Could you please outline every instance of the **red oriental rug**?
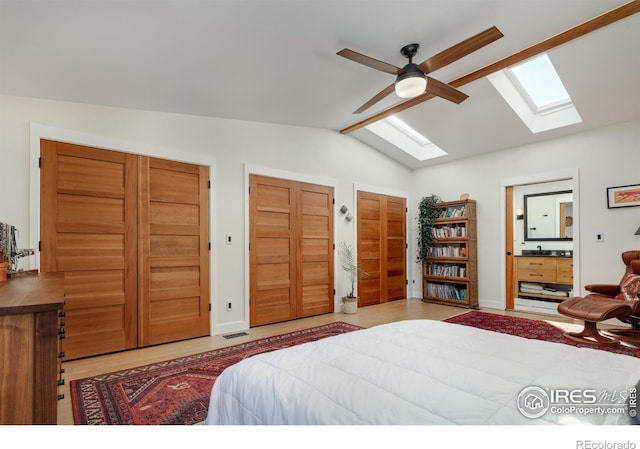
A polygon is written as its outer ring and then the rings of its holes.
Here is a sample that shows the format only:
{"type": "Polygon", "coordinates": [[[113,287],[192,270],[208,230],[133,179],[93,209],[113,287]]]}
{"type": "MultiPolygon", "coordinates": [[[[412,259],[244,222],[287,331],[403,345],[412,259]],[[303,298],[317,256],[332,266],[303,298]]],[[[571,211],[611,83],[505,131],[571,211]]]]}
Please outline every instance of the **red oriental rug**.
{"type": "Polygon", "coordinates": [[[474,311],[470,311],[444,320],[446,322],[464,325],[526,338],[561,343],[581,347],[594,348],[627,355],[640,358],[640,349],[629,345],[605,346],[598,346],[575,342],[562,335],[567,331],[580,331],[583,326],[575,324],[522,318],[474,311]]]}
{"type": "Polygon", "coordinates": [[[313,341],[327,337],[357,330],[363,328],[343,322],[335,322],[329,324],[276,336],[269,337],[184,357],[87,378],[70,381],[71,400],[75,424],[131,424],[148,425],[171,424],[195,424],[204,420],[207,414],[210,392],[216,377],[227,367],[253,355],[313,341]]]}

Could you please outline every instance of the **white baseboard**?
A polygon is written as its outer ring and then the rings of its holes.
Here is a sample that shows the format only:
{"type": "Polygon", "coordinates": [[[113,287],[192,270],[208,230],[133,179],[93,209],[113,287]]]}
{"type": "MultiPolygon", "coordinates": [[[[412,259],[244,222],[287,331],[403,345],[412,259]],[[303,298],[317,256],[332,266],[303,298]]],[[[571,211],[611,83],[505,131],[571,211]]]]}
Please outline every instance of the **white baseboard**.
{"type": "Polygon", "coordinates": [[[503,310],[505,309],[505,305],[499,300],[493,300],[479,299],[478,301],[480,308],[487,308],[499,310],[503,310]]]}
{"type": "Polygon", "coordinates": [[[210,336],[219,335],[241,331],[245,331],[249,329],[248,323],[244,321],[236,321],[236,322],[221,324],[212,326],[210,336]]]}

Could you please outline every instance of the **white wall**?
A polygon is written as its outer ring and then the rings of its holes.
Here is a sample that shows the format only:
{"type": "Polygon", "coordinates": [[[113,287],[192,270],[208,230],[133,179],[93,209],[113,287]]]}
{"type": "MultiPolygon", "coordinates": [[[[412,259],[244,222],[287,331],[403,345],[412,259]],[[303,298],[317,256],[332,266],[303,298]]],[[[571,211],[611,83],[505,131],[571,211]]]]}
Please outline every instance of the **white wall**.
{"type": "MultiPolygon", "coordinates": [[[[245,202],[245,167],[250,166],[312,180],[330,180],[335,187],[336,209],[336,243],[345,240],[353,243],[355,221],[345,222],[338,210],[342,204],[354,211],[354,186],[358,183],[385,189],[409,191],[410,171],[355,139],[333,131],[153,112],[148,112],[0,95],[0,157],[2,161],[0,188],[5,192],[0,203],[0,221],[15,225],[20,231],[20,246],[25,247],[38,236],[30,236],[30,171],[29,148],[30,128],[49,130],[54,134],[76,136],[86,144],[198,163],[209,160],[213,166],[212,175],[212,260],[212,332],[217,333],[246,328],[248,324],[245,285],[245,233],[246,225],[245,202]],[[224,244],[224,235],[233,235],[233,245],[224,244]],[[233,301],[232,312],[224,311],[225,301],[233,301]]],[[[339,299],[349,286],[342,272],[336,271],[336,311],[340,305],[339,299]]]]}
{"type": "MultiPolygon", "coordinates": [[[[640,236],[633,235],[640,224],[640,207],[607,209],[606,188],[640,183],[640,121],[633,121],[571,136],[502,151],[415,171],[412,177],[411,193],[414,203],[427,194],[437,194],[445,201],[458,199],[461,193],[468,192],[471,198],[477,200],[479,300],[481,306],[504,305],[505,294],[504,275],[504,238],[502,234],[504,212],[501,197],[505,179],[535,177],[559,171],[578,173],[574,189],[579,191],[578,223],[580,240],[573,245],[579,259],[579,277],[583,284],[595,282],[618,283],[624,269],[619,255],[627,249],[640,249],[640,236]],[[596,243],[596,233],[605,233],[604,242],[596,243]]],[[[413,271],[414,279],[419,279],[419,268],[414,262],[413,271]]],[[[414,295],[420,295],[420,282],[414,284],[414,295]]]]}
{"type": "MultiPolygon", "coordinates": [[[[482,306],[498,306],[504,302],[501,183],[513,178],[536,178],[550,172],[577,173],[580,201],[578,224],[581,238],[574,249],[578,254],[582,282],[617,282],[621,275],[620,252],[640,247],[640,236],[632,235],[640,224],[640,207],[607,209],[606,187],[640,183],[640,121],[634,121],[568,137],[426,168],[412,172],[356,140],[333,131],[122,109],[0,95],[0,187],[4,193],[0,202],[0,221],[18,226],[21,246],[38,237],[30,235],[29,123],[45,125],[54,129],[69,130],[97,141],[127,146],[144,153],[191,162],[210,159],[214,165],[212,198],[213,232],[213,332],[219,333],[243,328],[247,325],[245,281],[245,178],[247,165],[312,179],[329,179],[336,187],[336,240],[353,242],[355,220],[347,224],[338,210],[343,203],[354,213],[354,187],[360,185],[382,191],[409,192],[408,241],[409,245],[408,266],[411,296],[421,296],[420,267],[415,262],[415,207],[422,196],[434,193],[446,200],[454,200],[467,191],[478,203],[479,296],[482,306]],[[223,311],[225,300],[233,302],[233,312],[223,311]],[[605,233],[604,243],[595,243],[595,233],[605,233]],[[233,245],[224,245],[224,235],[233,235],[233,245]]],[[[347,281],[342,272],[336,272],[336,299],[347,289],[347,281]]]]}

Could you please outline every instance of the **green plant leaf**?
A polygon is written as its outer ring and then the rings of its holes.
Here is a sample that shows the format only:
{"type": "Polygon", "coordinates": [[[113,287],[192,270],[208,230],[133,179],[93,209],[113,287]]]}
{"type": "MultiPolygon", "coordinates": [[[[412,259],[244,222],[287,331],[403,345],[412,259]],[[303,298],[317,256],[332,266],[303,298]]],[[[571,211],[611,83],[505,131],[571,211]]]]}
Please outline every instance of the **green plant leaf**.
{"type": "Polygon", "coordinates": [[[434,206],[442,201],[439,196],[432,194],[422,198],[419,204],[419,213],[417,218],[418,226],[417,256],[416,261],[418,263],[423,263],[428,257],[428,249],[433,243],[433,239],[432,228],[433,230],[435,219],[439,216],[439,211],[434,206]]]}

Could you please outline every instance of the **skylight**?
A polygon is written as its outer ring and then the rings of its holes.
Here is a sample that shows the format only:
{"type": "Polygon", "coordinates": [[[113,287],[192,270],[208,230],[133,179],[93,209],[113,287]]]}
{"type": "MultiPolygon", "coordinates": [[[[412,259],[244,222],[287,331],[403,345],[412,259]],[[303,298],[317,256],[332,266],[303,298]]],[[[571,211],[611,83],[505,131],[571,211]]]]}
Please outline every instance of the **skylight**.
{"type": "Polygon", "coordinates": [[[489,80],[521,119],[533,133],[545,131],[581,122],[582,120],[560,78],[547,54],[544,53],[529,60],[487,76],[489,80]]]}
{"type": "Polygon", "coordinates": [[[391,116],[381,120],[370,124],[365,127],[367,129],[413,157],[420,161],[442,156],[448,154],[413,128],[395,116],[391,116]]]}
{"type": "Polygon", "coordinates": [[[516,85],[526,97],[533,107],[536,112],[540,112],[554,108],[570,104],[571,100],[561,80],[546,53],[539,56],[520,64],[507,69],[517,83],[516,85]]]}

